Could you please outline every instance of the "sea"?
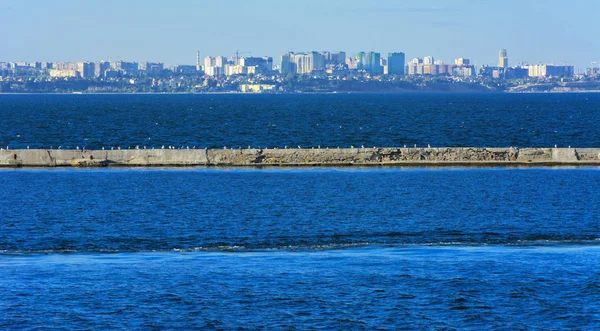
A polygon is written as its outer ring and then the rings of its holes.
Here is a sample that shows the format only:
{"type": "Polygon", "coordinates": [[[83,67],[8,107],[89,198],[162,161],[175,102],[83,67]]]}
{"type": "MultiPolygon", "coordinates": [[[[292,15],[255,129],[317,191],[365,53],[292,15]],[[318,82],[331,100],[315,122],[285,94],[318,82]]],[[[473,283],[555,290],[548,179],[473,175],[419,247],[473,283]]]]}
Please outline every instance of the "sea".
{"type": "MultiPolygon", "coordinates": [[[[432,167],[251,168],[186,167],[182,168],[0,168],[0,330],[599,330],[600,322],[600,167],[432,167]]],[[[600,147],[600,94],[415,94],[197,95],[0,95],[0,148],[160,148],[164,145],[182,148],[348,147],[352,146],[387,147],[409,146],[454,147],[600,147]]]]}

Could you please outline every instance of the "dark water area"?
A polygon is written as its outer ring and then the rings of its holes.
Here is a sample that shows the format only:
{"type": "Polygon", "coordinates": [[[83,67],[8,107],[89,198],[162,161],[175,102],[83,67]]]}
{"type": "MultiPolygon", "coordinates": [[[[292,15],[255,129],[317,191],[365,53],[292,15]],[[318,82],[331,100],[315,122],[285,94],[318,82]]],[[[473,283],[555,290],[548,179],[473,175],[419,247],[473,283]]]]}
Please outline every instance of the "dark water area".
{"type": "Polygon", "coordinates": [[[0,329],[222,329],[365,329],[498,329],[591,330],[600,328],[600,187],[600,171],[596,168],[566,168],[408,169],[396,168],[300,169],[6,169],[0,171],[0,294],[0,329]]]}
{"type": "Polygon", "coordinates": [[[187,170],[151,169],[81,170],[1,170],[0,248],[6,252],[111,252],[223,250],[310,249],[349,247],[360,245],[452,244],[471,245],[525,245],[545,243],[600,244],[600,171],[596,168],[570,169],[310,169],[267,169],[261,170],[200,168],[187,170]]]}
{"type": "Polygon", "coordinates": [[[316,95],[0,95],[0,146],[14,148],[74,148],[78,146],[90,149],[144,146],[159,148],[164,145],[214,148],[263,147],[343,147],[358,146],[395,147],[407,145],[442,147],[541,147],[550,146],[597,147],[600,140],[600,94],[587,93],[569,94],[468,94],[416,93],[412,94],[340,94],[316,95]]]}

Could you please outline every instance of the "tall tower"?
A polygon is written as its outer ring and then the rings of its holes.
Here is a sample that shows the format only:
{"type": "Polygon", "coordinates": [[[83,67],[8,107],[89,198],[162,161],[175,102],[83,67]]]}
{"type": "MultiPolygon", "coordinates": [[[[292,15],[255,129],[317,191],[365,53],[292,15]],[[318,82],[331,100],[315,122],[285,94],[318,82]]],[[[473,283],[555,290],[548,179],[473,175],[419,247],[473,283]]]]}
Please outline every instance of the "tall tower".
{"type": "Polygon", "coordinates": [[[508,68],[508,60],[507,53],[506,49],[500,49],[499,54],[499,67],[502,68],[508,68]]]}
{"type": "Polygon", "coordinates": [[[197,58],[196,65],[196,70],[199,71],[200,71],[201,67],[200,62],[200,53],[201,52],[197,51],[196,58],[197,58]]]}

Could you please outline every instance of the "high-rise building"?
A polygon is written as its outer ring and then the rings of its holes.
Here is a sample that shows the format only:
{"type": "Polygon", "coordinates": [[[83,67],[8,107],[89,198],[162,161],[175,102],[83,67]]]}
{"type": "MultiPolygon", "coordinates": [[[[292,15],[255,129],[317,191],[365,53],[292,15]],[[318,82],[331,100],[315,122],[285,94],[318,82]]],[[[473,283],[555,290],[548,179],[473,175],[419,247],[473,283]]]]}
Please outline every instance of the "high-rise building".
{"type": "Polygon", "coordinates": [[[265,56],[266,57],[245,57],[239,58],[239,65],[243,67],[255,67],[258,69],[256,73],[265,73],[269,72],[273,70],[273,58],[265,56]]]}
{"type": "Polygon", "coordinates": [[[112,69],[119,71],[127,75],[132,75],[137,74],[139,68],[139,64],[136,62],[117,61],[112,63],[111,64],[112,69]]]}
{"type": "Polygon", "coordinates": [[[423,58],[423,64],[426,65],[430,65],[434,64],[434,57],[432,56],[427,56],[423,58]]]}
{"type": "Polygon", "coordinates": [[[224,67],[227,63],[227,58],[222,56],[213,57],[209,56],[204,59],[204,71],[206,75],[211,76],[220,76],[225,75],[226,71],[224,67]]]}
{"type": "Polygon", "coordinates": [[[528,67],[528,75],[531,77],[557,77],[572,76],[574,73],[574,67],[565,65],[554,65],[540,64],[538,65],[533,65],[528,67]]]}
{"type": "Polygon", "coordinates": [[[508,68],[508,60],[507,53],[506,49],[500,49],[499,54],[499,65],[497,65],[501,68],[508,68]]]}
{"type": "Polygon", "coordinates": [[[456,58],[455,60],[455,64],[459,66],[468,65],[470,65],[470,60],[465,58],[456,58]]]}
{"type": "Polygon", "coordinates": [[[164,64],[162,63],[156,63],[148,62],[147,61],[139,64],[139,70],[144,71],[148,74],[150,75],[154,75],[159,74],[164,70],[164,64]]]}
{"type": "Polygon", "coordinates": [[[95,73],[95,67],[93,62],[78,62],[77,65],[77,70],[79,74],[80,77],[84,79],[88,79],[94,77],[95,73]]]}
{"type": "Polygon", "coordinates": [[[331,53],[330,64],[337,65],[341,65],[345,64],[346,60],[346,53],[342,51],[334,53],[331,53]]]}
{"type": "Polygon", "coordinates": [[[96,78],[101,77],[105,77],[105,72],[110,69],[111,65],[110,66],[110,62],[104,61],[100,61],[102,62],[96,62],[94,66],[94,75],[96,78]]]}
{"type": "Polygon", "coordinates": [[[367,68],[365,68],[367,63],[366,56],[365,52],[358,52],[356,56],[357,63],[356,68],[358,70],[364,70],[367,68]]]}
{"type": "Polygon", "coordinates": [[[282,56],[281,73],[283,74],[290,73],[305,74],[309,74],[315,71],[321,70],[325,69],[325,56],[322,54],[317,52],[303,53],[296,53],[290,52],[282,56]]]}
{"type": "Polygon", "coordinates": [[[367,53],[368,63],[368,69],[365,69],[372,74],[382,74],[383,72],[383,68],[381,65],[381,57],[380,53],[374,52],[369,52],[367,53]]]}
{"type": "Polygon", "coordinates": [[[388,59],[387,63],[388,67],[388,74],[393,75],[404,75],[405,73],[405,54],[402,52],[396,52],[392,53],[388,53],[388,59]]]}
{"type": "Polygon", "coordinates": [[[287,53],[282,55],[281,60],[281,66],[280,70],[282,75],[286,75],[290,73],[295,73],[295,68],[293,68],[291,60],[292,53],[287,53]]]}

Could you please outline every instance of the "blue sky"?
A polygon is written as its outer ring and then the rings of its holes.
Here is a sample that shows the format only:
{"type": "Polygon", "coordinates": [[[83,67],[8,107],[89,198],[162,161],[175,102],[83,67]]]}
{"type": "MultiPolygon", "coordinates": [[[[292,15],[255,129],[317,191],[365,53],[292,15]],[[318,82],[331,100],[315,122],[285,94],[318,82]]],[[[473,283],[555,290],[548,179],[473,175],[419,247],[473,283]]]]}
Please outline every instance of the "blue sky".
{"type": "Polygon", "coordinates": [[[467,57],[479,64],[497,64],[497,53],[500,48],[507,48],[511,66],[520,62],[571,64],[582,70],[592,61],[600,61],[600,45],[598,41],[600,0],[433,0],[425,1],[409,0],[297,0],[293,1],[281,0],[166,0],[0,0],[0,29],[3,33],[0,48],[0,61],[72,61],[113,59],[160,61],[169,64],[194,64],[196,50],[200,50],[201,56],[216,55],[230,56],[237,50],[256,56],[269,55],[278,58],[285,51],[344,50],[350,55],[360,51],[404,51],[408,58],[430,56],[451,63],[455,57],[467,57]]]}

